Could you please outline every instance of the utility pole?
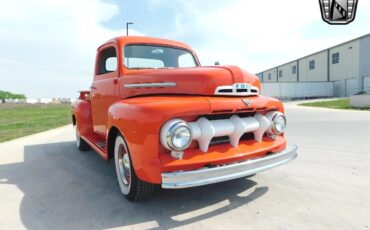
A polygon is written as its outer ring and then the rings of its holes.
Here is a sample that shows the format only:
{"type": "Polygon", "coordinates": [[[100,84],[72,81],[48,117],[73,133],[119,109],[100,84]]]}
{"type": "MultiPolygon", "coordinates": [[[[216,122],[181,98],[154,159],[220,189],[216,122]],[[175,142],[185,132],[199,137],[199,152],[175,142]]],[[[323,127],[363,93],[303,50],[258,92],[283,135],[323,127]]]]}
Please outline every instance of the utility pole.
{"type": "Polygon", "coordinates": [[[129,26],[130,25],[135,24],[132,22],[127,22],[126,25],[126,36],[130,35],[129,34],[129,30],[128,32],[129,26]]]}

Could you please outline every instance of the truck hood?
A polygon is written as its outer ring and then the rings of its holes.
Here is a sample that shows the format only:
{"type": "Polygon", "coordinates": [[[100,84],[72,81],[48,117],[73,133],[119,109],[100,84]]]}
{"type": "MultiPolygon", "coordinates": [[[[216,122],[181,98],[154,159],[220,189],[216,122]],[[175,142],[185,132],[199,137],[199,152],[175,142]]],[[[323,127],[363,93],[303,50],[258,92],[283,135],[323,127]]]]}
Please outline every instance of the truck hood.
{"type": "Polygon", "coordinates": [[[260,83],[258,77],[235,66],[216,66],[214,67],[200,67],[190,68],[168,69],[161,69],[138,71],[129,75],[124,75],[119,78],[120,92],[121,97],[124,98],[132,97],[142,95],[173,94],[204,95],[210,96],[215,94],[216,88],[220,86],[231,86],[236,83],[247,83],[252,86],[256,87],[260,92],[260,83]]]}

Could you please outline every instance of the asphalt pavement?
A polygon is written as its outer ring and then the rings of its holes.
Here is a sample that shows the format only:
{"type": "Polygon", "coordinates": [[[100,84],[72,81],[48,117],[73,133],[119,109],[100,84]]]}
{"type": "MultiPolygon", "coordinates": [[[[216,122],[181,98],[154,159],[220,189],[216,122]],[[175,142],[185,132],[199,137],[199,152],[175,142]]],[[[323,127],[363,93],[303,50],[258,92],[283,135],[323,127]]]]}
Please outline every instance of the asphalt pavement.
{"type": "Polygon", "coordinates": [[[370,112],[299,107],[293,103],[286,103],[288,126],[286,134],[288,142],[298,145],[298,158],[284,166],[246,178],[201,187],[178,190],[167,190],[157,189],[151,200],[138,203],[129,202],[120,193],[116,181],[113,164],[108,164],[92,151],[80,152],[76,148],[72,126],[67,126],[0,144],[0,229],[154,229],[182,228],[189,229],[370,229],[370,112]]]}

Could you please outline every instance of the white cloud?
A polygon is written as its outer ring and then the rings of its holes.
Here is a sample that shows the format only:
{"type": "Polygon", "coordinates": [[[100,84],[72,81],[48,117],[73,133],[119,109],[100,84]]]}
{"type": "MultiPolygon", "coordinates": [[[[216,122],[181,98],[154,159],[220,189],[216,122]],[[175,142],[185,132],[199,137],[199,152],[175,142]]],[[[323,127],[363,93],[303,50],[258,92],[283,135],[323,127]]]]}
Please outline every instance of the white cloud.
{"type": "MultiPolygon", "coordinates": [[[[235,64],[243,67],[250,71],[255,72],[292,60],[364,34],[366,22],[339,27],[326,25],[321,19],[318,1],[276,0],[249,1],[243,0],[231,0],[215,6],[214,1],[177,0],[179,5],[176,20],[176,31],[169,33],[168,36],[181,39],[181,37],[191,34],[194,36],[203,37],[203,43],[195,46],[202,63],[210,66],[217,59],[223,64],[235,64]],[[307,34],[309,30],[314,31],[316,25],[320,25],[319,34],[307,34]],[[335,36],[329,34],[337,33],[335,36]]],[[[364,3],[361,7],[362,12],[366,11],[369,4],[364,3]]]]}
{"type": "MultiPolygon", "coordinates": [[[[91,83],[96,49],[99,45],[113,37],[124,34],[125,30],[115,31],[103,27],[101,23],[109,20],[118,13],[118,7],[114,4],[98,0],[81,0],[77,1],[71,0],[36,0],[32,1],[22,0],[14,0],[3,2],[0,11],[0,65],[2,69],[0,76],[0,90],[10,90],[20,93],[25,93],[30,97],[73,97],[77,96],[76,90],[87,89],[91,83]]],[[[131,30],[131,35],[140,33],[131,30]]]]}
{"type": "MultiPolygon", "coordinates": [[[[239,65],[251,72],[256,72],[308,54],[366,33],[367,23],[370,19],[370,1],[360,1],[356,21],[347,26],[338,27],[326,25],[321,19],[318,1],[308,0],[304,1],[290,0],[233,0],[225,1],[203,0],[148,0],[148,10],[165,14],[164,10],[174,10],[175,18],[168,18],[168,22],[172,22],[174,26],[164,27],[157,33],[163,37],[182,41],[193,45],[203,65],[212,65],[217,59],[223,64],[232,64],[239,65]],[[314,29],[318,24],[320,29],[314,29]],[[317,34],[308,34],[313,31],[317,34]]],[[[125,34],[124,28],[116,31],[108,29],[101,24],[119,13],[117,5],[107,0],[32,0],[14,0],[3,2],[0,9],[0,65],[2,70],[0,74],[0,90],[9,90],[20,93],[25,93],[30,97],[65,97],[78,96],[75,92],[81,89],[88,89],[92,79],[96,48],[105,41],[113,37],[125,34]]],[[[144,17],[150,26],[151,18],[146,18],[145,11],[138,11],[138,17],[144,17]]],[[[130,34],[141,34],[137,31],[130,31],[130,34]]]]}

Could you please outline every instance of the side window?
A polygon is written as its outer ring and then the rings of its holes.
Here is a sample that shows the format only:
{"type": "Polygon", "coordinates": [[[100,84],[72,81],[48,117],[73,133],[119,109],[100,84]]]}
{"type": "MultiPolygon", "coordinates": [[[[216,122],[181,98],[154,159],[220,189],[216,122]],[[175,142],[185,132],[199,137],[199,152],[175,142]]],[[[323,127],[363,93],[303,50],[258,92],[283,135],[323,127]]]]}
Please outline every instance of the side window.
{"type": "Polygon", "coordinates": [[[278,75],[279,73],[279,78],[283,77],[283,71],[281,70],[279,70],[278,75]]]}
{"type": "Polygon", "coordinates": [[[333,53],[332,56],[332,64],[336,64],[339,63],[339,57],[340,59],[339,52],[335,52],[337,53],[333,53]]]}
{"type": "Polygon", "coordinates": [[[271,80],[272,78],[271,73],[269,73],[268,76],[268,80],[271,80]]]}
{"type": "Polygon", "coordinates": [[[101,52],[99,56],[98,65],[98,75],[104,74],[112,72],[115,72],[117,68],[117,58],[116,51],[114,47],[109,47],[101,52]]]}
{"type": "Polygon", "coordinates": [[[309,63],[309,70],[311,70],[315,69],[315,60],[310,60],[309,63]]]}
{"type": "Polygon", "coordinates": [[[295,64],[292,68],[292,74],[296,74],[297,72],[297,67],[295,64]]]}

